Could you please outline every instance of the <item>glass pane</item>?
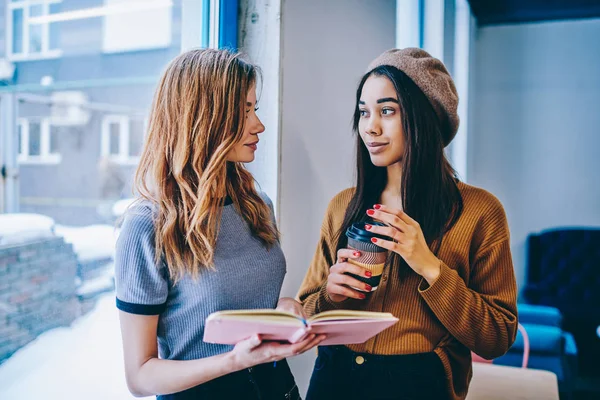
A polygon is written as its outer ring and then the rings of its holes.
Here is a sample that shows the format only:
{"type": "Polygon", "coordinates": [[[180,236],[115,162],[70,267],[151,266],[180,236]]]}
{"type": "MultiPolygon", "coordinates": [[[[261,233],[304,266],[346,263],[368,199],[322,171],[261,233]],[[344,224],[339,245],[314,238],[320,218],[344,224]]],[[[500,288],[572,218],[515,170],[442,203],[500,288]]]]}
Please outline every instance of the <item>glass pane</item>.
{"type": "Polygon", "coordinates": [[[59,148],[60,138],[60,128],[52,125],[50,127],[50,154],[59,154],[60,152],[59,148]]]}
{"type": "Polygon", "coordinates": [[[29,12],[30,12],[29,16],[32,17],[38,17],[43,15],[44,13],[44,6],[41,4],[32,4],[30,7],[29,12]]]}
{"type": "Polygon", "coordinates": [[[12,15],[12,22],[13,26],[12,39],[12,51],[15,55],[23,52],[23,9],[14,9],[12,15]]]}
{"type": "Polygon", "coordinates": [[[114,122],[109,124],[109,153],[112,155],[119,155],[120,133],[121,132],[120,127],[120,123],[114,122]]]}
{"type": "Polygon", "coordinates": [[[41,126],[40,122],[34,121],[29,121],[29,156],[41,156],[41,126]]]}
{"type": "Polygon", "coordinates": [[[134,120],[130,123],[129,146],[129,156],[136,157],[140,156],[143,144],[144,135],[145,135],[144,129],[144,125],[145,125],[143,120],[134,120]]]}
{"type": "MultiPolygon", "coordinates": [[[[43,39],[43,24],[29,24],[29,53],[38,53],[42,51],[43,45],[42,43],[43,39]]],[[[30,6],[30,16],[34,17],[43,15],[43,5],[39,4],[30,6]]]]}
{"type": "MultiPolygon", "coordinates": [[[[49,23],[49,41],[48,45],[50,50],[59,49],[60,47],[60,22],[49,23]]],[[[50,14],[56,14],[62,11],[61,3],[54,3],[49,5],[50,14]]]]}
{"type": "MultiPolygon", "coordinates": [[[[11,89],[19,99],[17,119],[31,121],[28,150],[34,157],[19,164],[18,209],[23,215],[22,231],[14,234],[15,247],[25,248],[14,261],[9,256],[10,276],[2,272],[3,248],[0,244],[0,383],[9,381],[11,385],[0,385],[0,399],[134,399],[128,390],[124,375],[118,316],[114,305],[113,254],[119,229],[114,228],[133,194],[134,159],[124,160],[114,156],[103,157],[103,145],[110,155],[118,155],[122,150],[120,139],[120,115],[130,121],[146,119],[161,72],[181,50],[181,0],[159,2],[136,1],[135,11],[123,13],[129,28],[151,38],[155,47],[139,51],[144,42],[135,41],[136,48],[130,47],[108,54],[104,51],[105,17],[91,17],[31,26],[27,43],[23,42],[23,9],[13,13],[16,48],[22,51],[32,43],[31,52],[59,48],[63,56],[58,59],[39,59],[34,62],[19,62],[11,89]],[[168,15],[170,22],[159,16],[163,24],[157,37],[137,11],[147,3],[154,5],[146,11],[168,15]],[[51,121],[49,138],[41,142],[39,121],[47,119],[51,121]],[[108,127],[102,122],[112,115],[117,116],[108,127]],[[103,134],[109,137],[110,143],[102,144],[103,134]],[[167,4],[164,8],[156,8],[158,3],[167,4]],[[163,40],[167,31],[171,41],[163,40]],[[103,376],[91,381],[89,376],[103,376]]],[[[112,4],[104,0],[64,0],[55,7],[50,4],[50,13],[93,9],[112,4]]],[[[142,133],[134,122],[129,143],[134,154],[139,153],[142,133]]],[[[41,1],[27,3],[32,16],[42,13],[41,1]]],[[[126,7],[134,0],[128,0],[119,6],[126,7]]]]}

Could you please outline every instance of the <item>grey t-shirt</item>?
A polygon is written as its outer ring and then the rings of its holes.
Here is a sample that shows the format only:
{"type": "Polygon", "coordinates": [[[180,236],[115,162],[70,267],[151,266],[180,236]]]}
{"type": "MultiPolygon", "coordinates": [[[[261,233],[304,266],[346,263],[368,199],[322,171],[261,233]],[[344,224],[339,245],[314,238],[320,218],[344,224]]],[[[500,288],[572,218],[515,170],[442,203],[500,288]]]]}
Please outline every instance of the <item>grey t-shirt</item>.
{"type": "MultiPolygon", "coordinates": [[[[231,350],[232,346],[203,343],[205,320],[212,312],[223,310],[267,308],[276,307],[286,270],[285,258],[278,243],[267,249],[252,233],[248,225],[229,200],[224,207],[214,255],[215,270],[203,269],[196,280],[187,275],[175,285],[170,281],[166,265],[162,262],[156,265],[155,258],[153,214],[151,203],[141,203],[127,212],[116,246],[115,269],[117,307],[126,312],[145,315],[159,315],[157,334],[160,357],[164,359],[181,360],[197,359],[220,354],[231,350]]],[[[272,202],[263,194],[264,199],[272,209],[272,202]]]]}

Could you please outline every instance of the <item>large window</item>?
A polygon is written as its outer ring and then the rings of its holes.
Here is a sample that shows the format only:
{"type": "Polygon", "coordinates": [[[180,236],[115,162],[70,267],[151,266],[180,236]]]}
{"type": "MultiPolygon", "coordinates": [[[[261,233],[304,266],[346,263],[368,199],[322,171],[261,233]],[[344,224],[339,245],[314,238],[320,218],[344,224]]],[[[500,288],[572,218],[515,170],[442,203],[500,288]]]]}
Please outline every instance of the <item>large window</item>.
{"type": "Polygon", "coordinates": [[[135,165],[139,160],[145,134],[145,121],[132,119],[125,115],[108,115],[104,117],[102,124],[101,149],[101,156],[106,157],[118,164],[129,165],[135,165]]]}
{"type": "Polygon", "coordinates": [[[61,160],[61,156],[58,151],[57,133],[55,129],[51,126],[49,118],[33,119],[20,118],[18,122],[18,138],[19,148],[18,159],[20,164],[58,164],[61,160]]]}
{"type": "Polygon", "coordinates": [[[7,6],[7,27],[6,31],[8,56],[14,60],[42,58],[56,57],[61,54],[58,48],[58,25],[49,23],[39,23],[35,22],[35,18],[46,16],[53,12],[57,11],[62,0],[11,0],[7,6]]]}
{"type": "Polygon", "coordinates": [[[149,110],[156,85],[165,66],[184,49],[225,43],[238,31],[235,22],[227,26],[229,34],[224,36],[223,18],[217,10],[228,10],[220,0],[4,0],[5,18],[0,19],[0,32],[6,32],[5,55],[15,67],[15,75],[0,81],[0,399],[115,399],[132,399],[125,382],[118,317],[114,304],[113,253],[118,233],[117,222],[135,195],[132,182],[144,141],[149,110]]]}

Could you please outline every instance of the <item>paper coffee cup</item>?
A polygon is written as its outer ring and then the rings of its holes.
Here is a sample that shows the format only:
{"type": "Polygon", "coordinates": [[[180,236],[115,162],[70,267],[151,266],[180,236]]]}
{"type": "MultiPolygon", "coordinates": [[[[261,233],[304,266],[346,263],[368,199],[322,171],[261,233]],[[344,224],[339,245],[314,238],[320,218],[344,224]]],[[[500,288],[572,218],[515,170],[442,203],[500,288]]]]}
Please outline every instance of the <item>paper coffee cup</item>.
{"type": "Polygon", "coordinates": [[[366,230],[364,224],[384,226],[381,222],[356,222],[349,227],[346,232],[348,243],[348,248],[359,251],[362,255],[358,258],[348,259],[348,262],[371,272],[372,276],[368,278],[364,276],[358,276],[353,274],[349,274],[358,280],[372,286],[372,291],[376,290],[379,285],[381,277],[388,255],[388,250],[375,245],[371,240],[374,237],[389,240],[389,238],[374,234],[366,230]]]}

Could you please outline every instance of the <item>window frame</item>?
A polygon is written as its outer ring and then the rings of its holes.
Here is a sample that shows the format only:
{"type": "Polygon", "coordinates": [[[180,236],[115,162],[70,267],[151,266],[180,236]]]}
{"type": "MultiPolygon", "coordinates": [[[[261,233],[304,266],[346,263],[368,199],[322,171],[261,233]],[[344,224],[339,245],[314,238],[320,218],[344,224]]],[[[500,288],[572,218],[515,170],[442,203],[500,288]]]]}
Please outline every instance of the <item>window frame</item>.
{"type": "Polygon", "coordinates": [[[7,0],[6,9],[6,50],[7,58],[12,61],[24,61],[57,58],[62,56],[62,49],[50,49],[50,23],[43,23],[39,24],[42,28],[42,50],[39,52],[30,52],[29,36],[32,24],[29,21],[30,15],[30,7],[34,5],[41,5],[43,8],[43,15],[50,15],[50,4],[60,4],[64,0],[23,0],[15,1],[7,0]],[[13,18],[13,11],[21,8],[23,15],[23,30],[22,34],[23,42],[23,51],[18,53],[14,53],[13,42],[13,27],[14,23],[13,18]]]}
{"type": "MultiPolygon", "coordinates": [[[[130,148],[131,124],[132,120],[129,115],[113,114],[103,115],[101,127],[101,146],[100,157],[114,162],[119,165],[128,166],[133,166],[139,163],[141,157],[131,155],[130,148]],[[115,123],[119,125],[119,139],[118,154],[113,154],[110,152],[111,146],[111,135],[110,126],[115,123]]],[[[142,134],[145,139],[146,132],[147,119],[143,119],[143,129],[142,134]]]]}
{"type": "MultiPolygon", "coordinates": [[[[67,89],[83,89],[100,86],[104,83],[102,79],[94,80],[79,80],[59,82],[46,86],[36,83],[22,83],[18,81],[14,83],[0,86],[0,125],[4,128],[0,130],[0,167],[10,179],[0,180],[0,213],[19,213],[19,167],[32,163],[29,158],[26,163],[19,162],[19,150],[16,142],[18,138],[18,93],[23,92],[33,93],[38,92],[45,93],[67,89]]],[[[223,35],[236,39],[239,22],[233,6],[226,2],[240,0],[180,0],[183,13],[181,24],[181,52],[191,48],[201,48],[219,47],[219,41],[210,25],[215,23],[219,23],[218,33],[224,30],[229,31],[223,35]],[[218,18],[211,18],[211,13],[216,13],[215,1],[219,2],[219,9],[231,9],[218,18]]],[[[13,19],[12,9],[35,3],[48,3],[48,7],[55,3],[63,3],[63,0],[21,0],[7,3],[5,9],[6,33],[6,57],[13,62],[59,58],[63,55],[63,49],[57,49],[44,53],[24,54],[26,53],[11,54],[13,43],[13,19]]],[[[150,77],[132,78],[135,82],[151,82],[155,84],[155,76],[150,77]]],[[[123,84],[124,77],[110,80],[113,85],[123,84]]],[[[230,43],[232,48],[237,48],[237,42],[230,43]]],[[[227,45],[227,39],[221,41],[221,45],[227,45]]],[[[46,45],[50,46],[50,34],[46,45]]],[[[62,11],[51,15],[61,14],[62,11]]],[[[47,23],[61,23],[59,21],[47,23]]]]}
{"type": "MultiPolygon", "coordinates": [[[[62,159],[62,155],[58,152],[52,153],[50,149],[51,147],[51,126],[50,119],[46,117],[39,118],[35,117],[20,117],[17,122],[17,136],[19,133],[19,127],[21,132],[20,145],[18,151],[17,160],[20,165],[56,165],[61,163],[62,159]],[[35,121],[40,123],[40,155],[31,155],[29,150],[30,128],[30,124],[35,121]]],[[[18,135],[16,140],[19,140],[18,135]]]]}

